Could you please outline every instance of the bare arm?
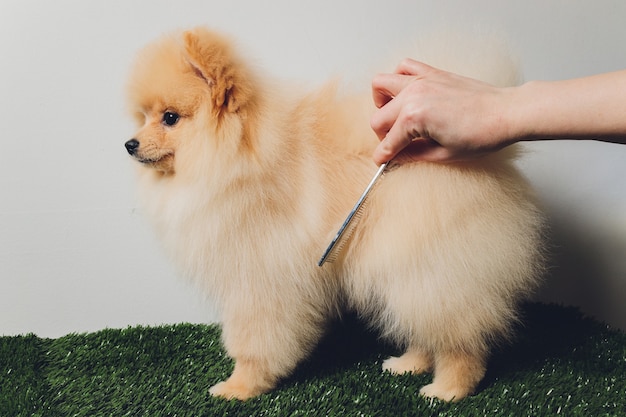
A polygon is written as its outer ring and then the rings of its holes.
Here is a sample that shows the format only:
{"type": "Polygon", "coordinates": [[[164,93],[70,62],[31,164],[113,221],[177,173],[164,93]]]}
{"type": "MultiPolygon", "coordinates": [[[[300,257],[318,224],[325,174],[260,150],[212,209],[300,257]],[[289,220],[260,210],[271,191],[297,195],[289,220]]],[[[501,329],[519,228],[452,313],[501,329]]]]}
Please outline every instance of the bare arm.
{"type": "Polygon", "coordinates": [[[519,140],[554,139],[590,139],[620,143],[626,143],[626,70],[563,81],[533,81],[516,88],[516,98],[509,110],[517,110],[517,115],[511,113],[508,117],[519,140]]]}
{"type": "Polygon", "coordinates": [[[469,158],[495,150],[521,140],[558,139],[590,139],[626,143],[626,70],[566,81],[546,82],[530,82],[517,87],[498,88],[482,82],[443,71],[413,60],[404,60],[394,74],[381,74],[373,80],[373,99],[379,109],[372,117],[371,124],[381,141],[373,156],[377,163],[385,162],[407,147],[404,155],[416,160],[449,161],[469,158]]]}

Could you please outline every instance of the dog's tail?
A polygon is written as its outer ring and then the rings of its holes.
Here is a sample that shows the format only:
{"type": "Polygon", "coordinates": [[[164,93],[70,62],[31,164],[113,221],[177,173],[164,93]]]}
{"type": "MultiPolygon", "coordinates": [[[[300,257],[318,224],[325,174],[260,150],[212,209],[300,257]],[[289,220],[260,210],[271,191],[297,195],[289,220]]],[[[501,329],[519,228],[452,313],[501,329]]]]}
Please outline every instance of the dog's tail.
{"type": "Polygon", "coordinates": [[[399,53],[400,58],[411,58],[441,69],[476,79],[501,87],[517,85],[522,82],[521,67],[518,61],[511,52],[511,47],[503,36],[496,33],[476,30],[446,30],[433,33],[419,38],[408,48],[399,53]]]}

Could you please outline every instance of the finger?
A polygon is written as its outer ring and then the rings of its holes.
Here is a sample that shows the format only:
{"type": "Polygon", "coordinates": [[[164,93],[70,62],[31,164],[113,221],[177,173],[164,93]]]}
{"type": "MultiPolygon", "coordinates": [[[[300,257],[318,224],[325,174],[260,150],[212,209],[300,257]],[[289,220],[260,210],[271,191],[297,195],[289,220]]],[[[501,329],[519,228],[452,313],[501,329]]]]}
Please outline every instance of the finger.
{"type": "Polygon", "coordinates": [[[435,70],[435,68],[422,62],[418,61],[408,58],[406,58],[399,64],[395,71],[396,74],[402,75],[423,76],[435,70]]]}
{"type": "Polygon", "coordinates": [[[406,128],[406,124],[398,121],[398,117],[388,130],[387,134],[381,141],[375,150],[373,156],[374,161],[379,164],[390,161],[392,159],[406,147],[412,143],[415,139],[420,137],[419,132],[409,131],[406,128]]]}
{"type": "Polygon", "coordinates": [[[380,118],[380,128],[378,132],[379,136],[383,133],[386,127],[388,131],[376,150],[374,160],[379,161],[386,157],[389,160],[399,153],[402,149],[411,144],[414,139],[429,136],[423,122],[423,113],[420,106],[412,102],[404,103],[403,96],[401,95],[378,111],[376,116],[380,118]]]}
{"type": "Polygon", "coordinates": [[[374,102],[377,108],[381,108],[395,97],[414,79],[405,75],[393,74],[378,74],[372,81],[372,93],[374,102]]]}
{"type": "Polygon", "coordinates": [[[375,152],[374,160],[377,164],[381,164],[392,159],[396,162],[402,163],[423,161],[434,162],[451,162],[455,160],[453,156],[449,151],[434,140],[430,138],[416,138],[407,146],[394,156],[390,157],[389,154],[382,153],[378,156],[375,152]]]}
{"type": "Polygon", "coordinates": [[[394,152],[390,149],[388,144],[384,140],[380,142],[380,143],[374,151],[373,158],[374,162],[378,165],[388,162],[395,156],[394,152]]]}
{"type": "Polygon", "coordinates": [[[370,120],[370,125],[380,140],[384,139],[396,121],[402,109],[402,103],[399,97],[398,99],[393,99],[373,113],[370,120]]]}

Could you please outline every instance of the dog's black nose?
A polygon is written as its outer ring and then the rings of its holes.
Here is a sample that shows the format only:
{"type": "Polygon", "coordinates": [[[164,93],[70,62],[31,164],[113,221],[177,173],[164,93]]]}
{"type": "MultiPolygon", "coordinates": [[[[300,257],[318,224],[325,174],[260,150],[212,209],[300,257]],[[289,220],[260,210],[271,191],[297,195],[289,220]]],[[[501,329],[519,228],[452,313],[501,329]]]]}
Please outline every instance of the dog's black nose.
{"type": "Polygon", "coordinates": [[[139,147],[140,146],[140,142],[136,139],[131,139],[125,143],[125,146],[127,150],[130,155],[134,155],[139,147]]]}

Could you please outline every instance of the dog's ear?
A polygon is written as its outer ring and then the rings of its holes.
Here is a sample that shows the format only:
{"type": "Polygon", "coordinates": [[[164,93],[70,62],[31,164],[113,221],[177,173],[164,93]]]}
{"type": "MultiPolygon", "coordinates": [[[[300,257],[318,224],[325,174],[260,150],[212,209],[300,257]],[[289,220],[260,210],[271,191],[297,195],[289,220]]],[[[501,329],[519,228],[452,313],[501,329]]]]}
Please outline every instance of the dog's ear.
{"type": "Polygon", "coordinates": [[[237,112],[253,99],[253,86],[245,66],[240,63],[234,55],[229,41],[217,34],[201,28],[183,33],[186,58],[198,76],[202,77],[208,84],[210,88],[213,105],[219,115],[225,112],[237,112]]]}

